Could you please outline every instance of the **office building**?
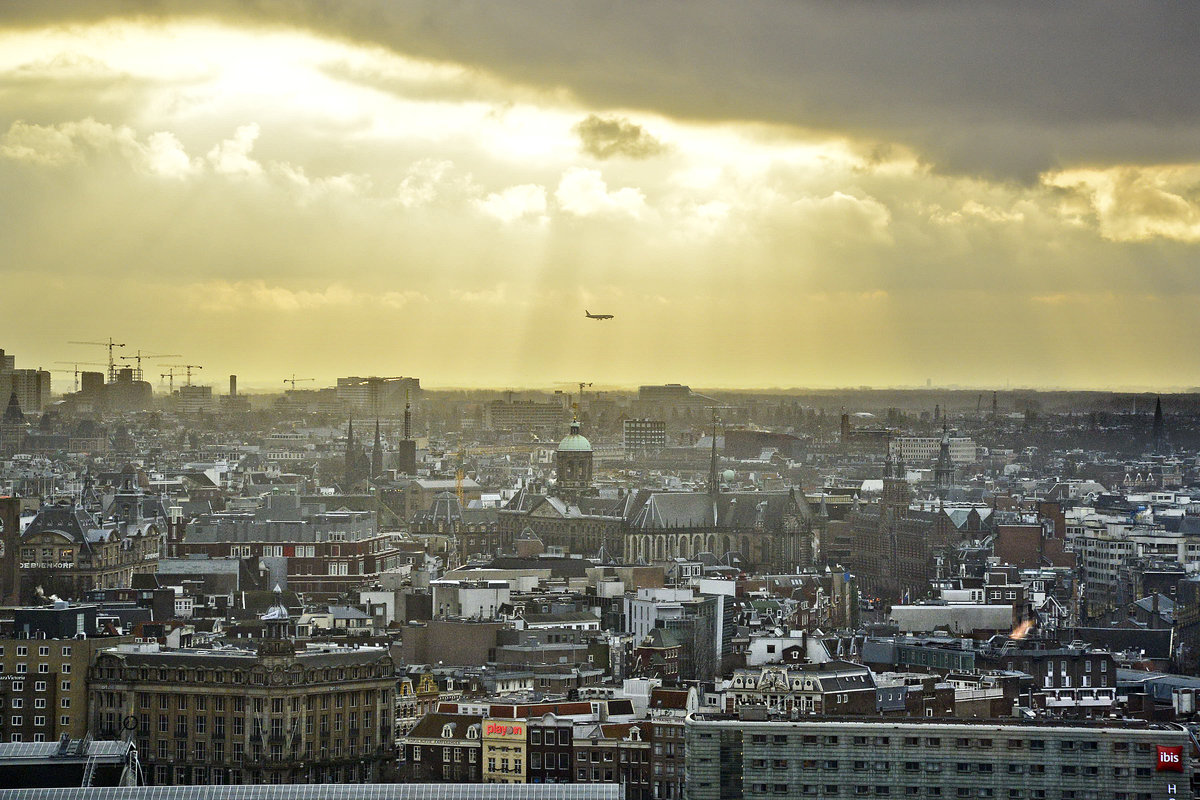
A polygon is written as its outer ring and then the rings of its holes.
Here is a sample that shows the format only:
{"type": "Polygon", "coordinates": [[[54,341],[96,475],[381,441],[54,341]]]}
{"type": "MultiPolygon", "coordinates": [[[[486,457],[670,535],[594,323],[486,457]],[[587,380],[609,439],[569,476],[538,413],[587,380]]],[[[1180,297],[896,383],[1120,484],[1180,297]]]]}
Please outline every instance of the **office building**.
{"type": "Polygon", "coordinates": [[[165,649],[156,644],[127,644],[99,653],[90,672],[90,717],[93,736],[119,736],[127,725],[132,728],[149,783],[156,785],[270,783],[379,782],[391,773],[395,754],[394,721],[395,666],[384,647],[297,646],[288,640],[266,639],[254,650],[228,646],[212,649],[165,649]]]}
{"type": "Polygon", "coordinates": [[[337,379],[336,396],[343,406],[354,413],[371,416],[393,416],[401,412],[408,400],[418,397],[421,391],[419,378],[405,377],[367,377],[351,376],[337,379]]]}
{"type": "Polygon", "coordinates": [[[988,720],[900,721],[878,718],[795,721],[762,713],[688,718],[685,798],[696,800],[784,797],[845,798],[849,797],[1000,798],[1007,800],[1147,800],[1191,796],[1191,739],[1183,725],[1109,720],[1094,722],[988,720]]]}
{"type": "Polygon", "coordinates": [[[211,386],[193,385],[180,386],[177,392],[179,413],[188,415],[212,412],[216,410],[216,405],[211,386]]]}
{"type": "Polygon", "coordinates": [[[644,419],[626,419],[623,423],[623,444],[626,455],[633,455],[659,451],[666,447],[666,424],[664,420],[644,419]]]}
{"type": "MultiPolygon", "coordinates": [[[[937,461],[944,437],[927,437],[901,436],[890,439],[889,454],[905,464],[931,464],[937,461]]],[[[977,459],[977,445],[971,437],[948,436],[950,462],[955,465],[975,463],[977,459]]]]}
{"type": "Polygon", "coordinates": [[[483,410],[483,427],[488,430],[529,431],[560,431],[565,420],[565,407],[560,401],[547,402],[495,400],[484,405],[483,410]]]}
{"type": "Polygon", "coordinates": [[[128,641],[133,637],[99,635],[97,628],[97,606],[70,604],[61,601],[48,607],[14,609],[12,631],[0,637],[0,742],[58,742],[63,736],[81,740],[87,732],[87,673],[97,651],[128,641]]]}
{"type": "Polygon", "coordinates": [[[393,545],[390,536],[379,532],[375,513],[371,511],[329,510],[321,503],[307,503],[292,495],[268,495],[262,506],[252,511],[226,511],[200,515],[188,524],[180,550],[181,556],[207,555],[213,558],[236,557],[272,557],[286,559],[287,588],[294,591],[324,594],[339,594],[378,580],[380,573],[399,567],[401,554],[393,545]]]}

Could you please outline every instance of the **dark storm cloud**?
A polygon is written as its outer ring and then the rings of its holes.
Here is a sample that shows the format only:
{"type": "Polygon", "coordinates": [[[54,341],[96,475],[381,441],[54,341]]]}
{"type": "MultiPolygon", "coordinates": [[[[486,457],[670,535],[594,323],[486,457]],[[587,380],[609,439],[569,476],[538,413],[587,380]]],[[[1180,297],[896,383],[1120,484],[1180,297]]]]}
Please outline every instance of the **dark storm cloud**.
{"type": "Polygon", "coordinates": [[[1200,8],[1193,4],[1083,3],[783,2],[735,4],[717,0],[649,4],[550,0],[508,3],[421,0],[338,3],[310,0],[287,2],[45,2],[28,0],[0,6],[0,21],[23,25],[94,19],[115,15],[163,18],[203,13],[234,21],[297,26],[422,57],[463,63],[527,85],[567,89],[593,106],[648,109],[684,118],[767,121],[910,145],[938,169],[1026,179],[1043,169],[1078,164],[1169,162],[1200,159],[1200,51],[1193,38],[1200,25],[1200,8]]]}
{"type": "Polygon", "coordinates": [[[583,151],[599,159],[621,156],[638,159],[651,157],[664,152],[665,146],[644,128],[625,118],[615,117],[607,117],[591,114],[575,126],[573,130],[579,137],[583,151]]]}

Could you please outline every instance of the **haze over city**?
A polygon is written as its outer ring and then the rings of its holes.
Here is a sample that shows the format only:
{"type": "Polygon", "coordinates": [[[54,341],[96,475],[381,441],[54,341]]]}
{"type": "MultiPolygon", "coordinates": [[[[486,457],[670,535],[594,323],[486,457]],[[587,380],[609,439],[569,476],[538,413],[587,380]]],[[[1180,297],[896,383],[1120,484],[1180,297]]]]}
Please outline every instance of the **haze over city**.
{"type": "Polygon", "coordinates": [[[543,386],[578,376],[625,387],[665,378],[723,387],[962,384],[1161,388],[1200,385],[1195,353],[1200,139],[1192,8],[1126,5],[753,4],[427,3],[15,3],[0,8],[1,306],[7,345],[31,365],[96,355],[65,343],[109,337],[242,375],[245,387],[275,387],[287,375],[420,374],[429,386],[543,386]],[[615,314],[614,320],[586,320],[584,310],[615,314]]]}
{"type": "Polygon", "coordinates": [[[1198,4],[773,0],[3,0],[0,4],[0,800],[965,800],[1192,800],[1200,796],[1200,185],[1200,8],[1198,4]]]}

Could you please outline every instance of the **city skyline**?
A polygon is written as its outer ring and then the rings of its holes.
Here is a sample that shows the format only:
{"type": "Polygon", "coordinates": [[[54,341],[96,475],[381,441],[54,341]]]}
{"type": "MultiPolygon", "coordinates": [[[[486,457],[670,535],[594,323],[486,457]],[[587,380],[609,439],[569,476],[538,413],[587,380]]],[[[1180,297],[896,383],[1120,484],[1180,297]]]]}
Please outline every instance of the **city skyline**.
{"type": "Polygon", "coordinates": [[[673,380],[699,387],[1002,386],[1161,390],[1199,385],[1196,254],[1200,245],[1200,105],[1189,80],[1200,58],[1180,31],[1195,29],[1192,11],[1131,6],[975,7],[709,3],[666,5],[368,3],[331,10],[318,3],[256,4],[9,3],[0,12],[0,231],[6,347],[27,367],[103,357],[67,342],[108,337],[206,366],[195,382],[222,385],[226,373],[241,374],[246,391],[263,391],[293,374],[331,383],[336,375],[414,374],[429,388],[545,387],[578,377],[621,388],[673,380]],[[602,324],[585,318],[585,310],[616,315],[602,324]]]}

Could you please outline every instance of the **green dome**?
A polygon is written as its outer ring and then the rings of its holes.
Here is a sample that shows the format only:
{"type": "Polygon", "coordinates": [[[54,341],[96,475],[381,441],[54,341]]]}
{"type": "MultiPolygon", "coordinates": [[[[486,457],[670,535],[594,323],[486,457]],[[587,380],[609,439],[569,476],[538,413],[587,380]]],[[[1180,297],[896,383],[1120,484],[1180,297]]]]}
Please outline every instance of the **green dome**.
{"type": "Polygon", "coordinates": [[[578,433],[574,433],[569,435],[562,440],[557,448],[558,452],[573,451],[592,451],[592,447],[588,439],[578,433]]]}
{"type": "Polygon", "coordinates": [[[571,433],[561,441],[557,449],[558,452],[592,452],[592,447],[588,439],[581,435],[579,432],[580,427],[578,421],[574,421],[571,426],[571,433]]]}

